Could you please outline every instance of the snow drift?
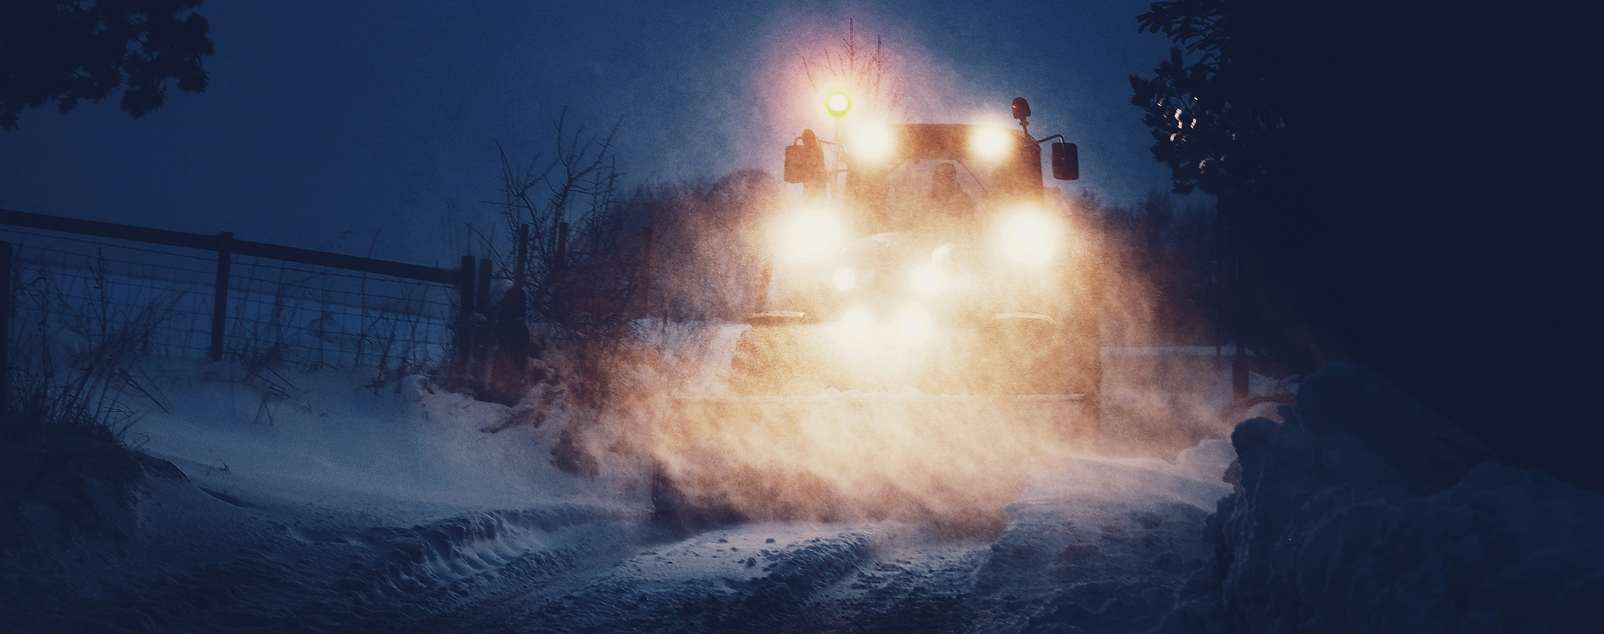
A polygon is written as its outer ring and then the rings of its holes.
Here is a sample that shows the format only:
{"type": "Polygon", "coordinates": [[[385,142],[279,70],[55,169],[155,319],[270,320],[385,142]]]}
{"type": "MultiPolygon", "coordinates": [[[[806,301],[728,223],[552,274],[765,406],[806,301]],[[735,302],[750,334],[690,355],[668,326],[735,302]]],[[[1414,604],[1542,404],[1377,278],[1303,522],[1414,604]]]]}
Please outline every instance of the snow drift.
{"type": "MultiPolygon", "coordinates": [[[[1216,438],[1182,454],[1179,460],[1068,457],[1035,476],[1006,507],[1006,527],[996,540],[957,538],[925,522],[750,522],[687,534],[650,521],[646,472],[616,460],[591,479],[566,474],[550,464],[563,430],[586,414],[560,399],[541,417],[533,416],[534,397],[510,408],[438,389],[424,376],[381,385],[362,373],[331,369],[250,375],[231,363],[151,362],[153,404],[130,434],[161,472],[143,480],[116,537],[96,533],[0,553],[0,631],[50,632],[379,631],[475,632],[482,631],[1012,631],[1073,625],[1095,631],[1142,631],[1164,617],[1191,570],[1205,566],[1210,548],[1198,539],[1206,513],[1230,488],[1217,478],[1232,456],[1229,444],[1216,438]]],[[[691,395],[717,389],[717,371],[727,339],[684,326],[655,324],[656,362],[619,373],[648,387],[670,384],[691,395]]]]}
{"type": "Polygon", "coordinates": [[[1216,565],[1196,573],[1182,594],[1182,604],[1161,627],[1162,632],[1315,632],[1578,631],[1590,607],[1604,602],[1604,498],[1536,471],[1516,468],[1488,458],[1484,450],[1377,377],[1349,364],[1328,364],[1301,385],[1296,408],[1281,408],[1282,423],[1259,417],[1239,424],[1232,438],[1238,458],[1225,475],[1235,488],[1208,520],[1205,538],[1215,546],[1216,565]]]}

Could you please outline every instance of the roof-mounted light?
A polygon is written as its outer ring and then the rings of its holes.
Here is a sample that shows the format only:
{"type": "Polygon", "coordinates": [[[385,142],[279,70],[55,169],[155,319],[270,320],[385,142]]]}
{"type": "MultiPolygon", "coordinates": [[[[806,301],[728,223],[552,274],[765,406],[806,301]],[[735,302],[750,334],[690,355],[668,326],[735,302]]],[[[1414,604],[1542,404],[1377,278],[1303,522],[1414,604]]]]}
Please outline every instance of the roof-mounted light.
{"type": "Polygon", "coordinates": [[[827,109],[832,116],[837,117],[843,116],[850,110],[851,104],[851,98],[843,91],[835,91],[826,96],[825,103],[827,109]]]}
{"type": "Polygon", "coordinates": [[[893,154],[896,144],[896,135],[889,125],[877,121],[862,122],[852,130],[848,139],[853,157],[872,163],[883,162],[893,154]]]}

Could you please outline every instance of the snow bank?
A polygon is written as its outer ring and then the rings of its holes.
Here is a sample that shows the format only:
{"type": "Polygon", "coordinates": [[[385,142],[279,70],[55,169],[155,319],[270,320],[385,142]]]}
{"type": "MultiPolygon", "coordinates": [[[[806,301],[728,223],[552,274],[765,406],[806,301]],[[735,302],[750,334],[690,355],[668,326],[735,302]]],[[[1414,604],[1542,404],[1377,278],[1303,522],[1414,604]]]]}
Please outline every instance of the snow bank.
{"type": "Polygon", "coordinates": [[[1485,459],[1485,450],[1380,379],[1350,364],[1329,364],[1308,379],[1299,390],[1297,408],[1282,408],[1283,424],[1260,417],[1240,424],[1231,438],[1239,459],[1226,474],[1236,490],[1209,520],[1205,536],[1216,549],[1216,565],[1193,576],[1161,632],[1312,632],[1579,631],[1585,611],[1604,602],[1604,498],[1540,473],[1485,459]]]}
{"type": "Polygon", "coordinates": [[[551,466],[550,450],[567,419],[560,409],[546,420],[528,420],[527,406],[508,408],[433,387],[427,377],[413,376],[396,383],[376,384],[359,372],[329,369],[312,372],[244,374],[238,366],[178,361],[158,366],[163,407],[149,407],[130,432],[145,452],[172,461],[186,472],[227,473],[217,486],[240,486],[279,497],[348,507],[369,499],[387,508],[397,499],[449,507],[521,508],[546,500],[590,494],[606,486],[574,479],[551,466]]]}
{"type": "MultiPolygon", "coordinates": [[[[398,384],[375,382],[359,371],[245,372],[236,364],[151,360],[143,364],[151,397],[141,401],[128,439],[172,474],[140,487],[118,535],[0,552],[0,631],[291,631],[350,628],[381,631],[449,609],[457,595],[495,582],[487,572],[535,577],[562,573],[589,557],[609,557],[650,533],[644,474],[581,480],[551,466],[551,448],[567,420],[561,411],[544,422],[528,418],[527,403],[511,408],[436,389],[425,376],[409,377],[398,384]],[[8,581],[27,577],[26,587],[8,581]]],[[[23,519],[42,525],[34,512],[23,519]]]]}

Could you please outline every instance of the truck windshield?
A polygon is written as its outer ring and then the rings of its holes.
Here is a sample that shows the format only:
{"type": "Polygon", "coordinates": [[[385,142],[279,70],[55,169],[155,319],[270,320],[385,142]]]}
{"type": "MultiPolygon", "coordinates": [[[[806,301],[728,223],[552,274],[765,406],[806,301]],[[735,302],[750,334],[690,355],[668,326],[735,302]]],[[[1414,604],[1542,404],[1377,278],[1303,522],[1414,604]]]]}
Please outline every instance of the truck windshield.
{"type": "Polygon", "coordinates": [[[940,225],[976,223],[989,210],[997,167],[976,161],[949,160],[911,160],[902,162],[888,171],[848,173],[848,195],[853,207],[859,209],[874,231],[940,230],[940,225]]]}

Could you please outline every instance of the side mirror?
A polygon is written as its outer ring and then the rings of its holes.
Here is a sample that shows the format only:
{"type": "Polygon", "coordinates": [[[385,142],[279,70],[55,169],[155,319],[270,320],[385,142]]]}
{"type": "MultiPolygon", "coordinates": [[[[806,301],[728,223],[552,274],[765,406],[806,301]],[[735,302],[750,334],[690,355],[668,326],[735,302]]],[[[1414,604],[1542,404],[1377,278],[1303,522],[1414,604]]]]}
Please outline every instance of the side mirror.
{"type": "Polygon", "coordinates": [[[824,170],[823,148],[811,130],[805,130],[799,144],[790,145],[785,148],[783,179],[785,183],[805,183],[820,179],[824,170]]]}
{"type": "Polygon", "coordinates": [[[1053,177],[1058,180],[1079,180],[1078,149],[1074,143],[1054,142],[1051,147],[1053,177]]]}

